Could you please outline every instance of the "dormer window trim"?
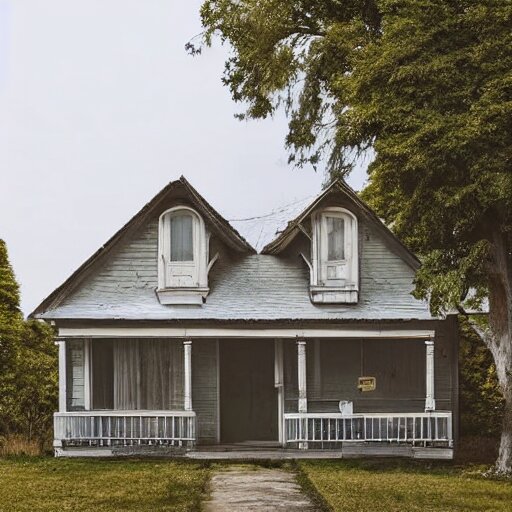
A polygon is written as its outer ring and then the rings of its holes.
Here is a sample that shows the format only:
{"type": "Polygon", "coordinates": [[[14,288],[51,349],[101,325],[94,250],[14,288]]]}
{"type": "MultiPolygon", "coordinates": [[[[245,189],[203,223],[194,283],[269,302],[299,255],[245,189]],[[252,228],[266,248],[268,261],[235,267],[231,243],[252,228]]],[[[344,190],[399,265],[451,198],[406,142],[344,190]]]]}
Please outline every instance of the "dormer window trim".
{"type": "Polygon", "coordinates": [[[358,225],[357,217],[350,211],[341,207],[327,207],[312,214],[311,275],[311,284],[310,288],[311,300],[316,303],[357,303],[358,299],[359,285],[358,225]],[[340,232],[343,239],[340,245],[340,232]]]}
{"type": "Polygon", "coordinates": [[[158,285],[157,294],[161,304],[202,304],[209,292],[208,283],[209,238],[203,218],[191,206],[179,205],[164,211],[159,217],[158,260],[158,285]],[[176,252],[172,245],[173,231],[173,225],[180,230],[182,244],[176,252]],[[179,219],[183,220],[181,223],[175,222],[179,219]]]}

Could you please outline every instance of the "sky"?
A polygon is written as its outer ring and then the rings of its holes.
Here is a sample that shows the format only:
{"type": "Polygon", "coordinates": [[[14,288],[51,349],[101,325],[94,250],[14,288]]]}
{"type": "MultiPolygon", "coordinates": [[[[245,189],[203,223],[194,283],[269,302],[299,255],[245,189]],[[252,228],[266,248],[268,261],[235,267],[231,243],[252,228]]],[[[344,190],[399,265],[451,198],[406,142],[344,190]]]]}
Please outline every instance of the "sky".
{"type": "MultiPolygon", "coordinates": [[[[288,165],[283,141],[288,127],[282,112],[269,120],[240,122],[233,117],[244,108],[234,103],[220,79],[229,48],[218,43],[195,58],[187,54],[183,45],[202,31],[199,16],[200,0],[0,0],[0,235],[7,243],[10,259],[21,287],[22,309],[27,315],[166,184],[183,174],[226,219],[241,219],[275,213],[258,221],[238,221],[233,224],[257,246],[275,234],[275,222],[282,223],[321,189],[324,176],[310,168],[298,170],[288,165]]],[[[366,180],[363,167],[356,169],[347,181],[358,190],[366,180]]]]}

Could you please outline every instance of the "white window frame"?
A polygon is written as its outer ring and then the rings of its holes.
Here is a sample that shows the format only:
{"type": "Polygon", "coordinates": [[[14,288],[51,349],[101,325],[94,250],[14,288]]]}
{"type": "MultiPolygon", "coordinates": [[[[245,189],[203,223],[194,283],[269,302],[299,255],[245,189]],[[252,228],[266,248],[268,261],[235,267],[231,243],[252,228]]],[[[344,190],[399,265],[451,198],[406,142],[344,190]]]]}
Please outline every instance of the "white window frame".
{"type": "Polygon", "coordinates": [[[208,287],[207,276],[208,248],[206,229],[204,222],[201,216],[194,210],[187,206],[177,206],[167,210],[160,215],[159,222],[158,265],[158,289],[161,290],[179,289],[177,290],[194,289],[204,289],[208,287]],[[193,220],[192,228],[193,230],[193,261],[171,261],[170,257],[171,253],[170,220],[173,216],[184,213],[190,214],[193,220]],[[193,282],[180,285],[172,284],[172,270],[182,268],[191,270],[193,278],[193,282]]]}
{"type": "MultiPolygon", "coordinates": [[[[358,292],[359,288],[359,266],[358,243],[358,224],[357,217],[347,209],[339,207],[328,207],[312,214],[312,261],[311,284],[312,290],[344,290],[358,292]],[[327,277],[327,239],[326,220],[329,216],[344,219],[344,259],[333,263],[344,267],[343,272],[346,277],[343,282],[337,283],[336,280],[330,281],[327,277]]],[[[333,302],[345,302],[342,298],[333,302]]],[[[353,297],[350,302],[354,301],[353,297]]]]}

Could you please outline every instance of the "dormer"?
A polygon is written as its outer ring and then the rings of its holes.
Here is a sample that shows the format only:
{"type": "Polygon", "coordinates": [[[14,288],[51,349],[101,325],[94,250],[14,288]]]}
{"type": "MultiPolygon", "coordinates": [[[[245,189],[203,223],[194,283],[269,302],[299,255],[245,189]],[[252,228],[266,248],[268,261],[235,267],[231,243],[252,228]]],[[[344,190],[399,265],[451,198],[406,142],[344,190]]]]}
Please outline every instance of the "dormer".
{"type": "Polygon", "coordinates": [[[334,306],[328,310],[334,310],[336,305],[357,304],[365,292],[360,281],[361,272],[372,273],[372,268],[361,269],[366,262],[361,257],[364,251],[364,245],[370,240],[369,236],[376,236],[386,245],[389,250],[398,256],[415,271],[419,268],[419,261],[382,222],[377,216],[343,180],[339,179],[334,181],[315,198],[295,219],[291,220],[283,231],[271,242],[262,249],[262,254],[299,256],[309,268],[309,278],[308,289],[311,302],[319,306],[323,304],[334,306]]]}
{"type": "Polygon", "coordinates": [[[187,206],[175,206],[161,214],[159,220],[158,259],[158,286],[157,293],[161,304],[201,304],[208,294],[208,265],[209,261],[208,237],[203,219],[195,210],[187,206]]]}
{"type": "Polygon", "coordinates": [[[339,207],[330,207],[314,212],[311,216],[312,237],[311,242],[311,275],[310,292],[312,303],[357,303],[359,287],[358,234],[358,225],[356,216],[347,209],[339,207]]]}

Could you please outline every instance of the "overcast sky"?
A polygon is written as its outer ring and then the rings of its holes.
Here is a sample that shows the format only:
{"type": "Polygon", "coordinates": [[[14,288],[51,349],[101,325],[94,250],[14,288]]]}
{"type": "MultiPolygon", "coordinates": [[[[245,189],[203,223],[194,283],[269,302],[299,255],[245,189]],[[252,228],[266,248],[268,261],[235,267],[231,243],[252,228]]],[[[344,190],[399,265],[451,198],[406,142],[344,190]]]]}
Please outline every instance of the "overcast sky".
{"type": "MultiPolygon", "coordinates": [[[[242,108],[234,104],[220,80],[227,49],[217,46],[194,58],[186,54],[184,44],[201,30],[198,13],[201,1],[191,0],[0,0],[0,238],[6,239],[12,263],[21,286],[23,311],[27,314],[148,201],[169,182],[182,174],[228,219],[261,215],[319,192],[324,177],[310,169],[296,170],[286,164],[287,154],[282,147],[287,125],[283,116],[263,122],[239,122],[232,116],[242,108]]],[[[358,169],[348,182],[358,190],[364,181],[364,172],[358,169]]],[[[254,243],[261,234],[248,224],[247,233],[254,243]]]]}

